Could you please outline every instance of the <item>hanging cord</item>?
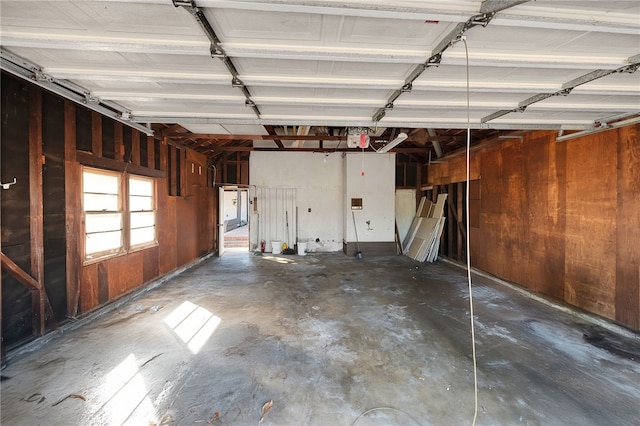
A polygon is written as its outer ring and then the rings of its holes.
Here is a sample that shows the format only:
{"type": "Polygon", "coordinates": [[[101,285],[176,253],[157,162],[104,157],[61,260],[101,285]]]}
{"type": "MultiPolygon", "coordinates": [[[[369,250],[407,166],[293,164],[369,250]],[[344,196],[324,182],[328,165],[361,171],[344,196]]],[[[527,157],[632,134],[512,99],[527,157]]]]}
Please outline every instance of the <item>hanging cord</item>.
{"type": "Polygon", "coordinates": [[[476,424],[478,409],[478,388],[477,369],[476,350],[473,299],[471,271],[470,244],[470,229],[469,220],[470,216],[469,209],[470,158],[471,127],[470,120],[470,85],[468,45],[464,36],[460,39],[464,42],[466,61],[466,91],[467,125],[466,156],[466,197],[465,201],[466,205],[466,252],[467,274],[469,297],[470,321],[472,344],[473,373],[474,377],[474,412],[472,425],[476,424]]]}

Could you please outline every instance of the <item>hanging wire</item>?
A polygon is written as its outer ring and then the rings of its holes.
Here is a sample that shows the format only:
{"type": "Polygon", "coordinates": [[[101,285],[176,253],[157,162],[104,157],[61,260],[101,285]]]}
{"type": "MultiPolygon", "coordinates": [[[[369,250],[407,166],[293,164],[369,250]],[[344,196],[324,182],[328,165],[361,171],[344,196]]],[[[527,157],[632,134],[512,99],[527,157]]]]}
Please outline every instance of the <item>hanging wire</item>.
{"type": "Polygon", "coordinates": [[[466,197],[465,201],[466,205],[466,256],[470,314],[470,321],[472,344],[472,350],[474,385],[474,411],[472,425],[476,424],[478,409],[478,387],[477,368],[474,313],[471,268],[470,245],[470,228],[469,221],[470,217],[469,208],[469,201],[470,197],[469,193],[470,173],[470,149],[471,135],[470,112],[470,84],[469,61],[468,47],[465,36],[460,39],[464,42],[466,61],[466,97],[467,119],[466,161],[466,197]]]}

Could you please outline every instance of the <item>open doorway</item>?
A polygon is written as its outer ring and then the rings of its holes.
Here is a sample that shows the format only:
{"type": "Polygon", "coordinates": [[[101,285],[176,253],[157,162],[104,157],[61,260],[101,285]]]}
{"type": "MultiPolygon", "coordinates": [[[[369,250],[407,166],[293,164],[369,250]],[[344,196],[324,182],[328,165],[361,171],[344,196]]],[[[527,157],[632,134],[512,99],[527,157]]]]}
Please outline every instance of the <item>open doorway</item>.
{"type": "Polygon", "coordinates": [[[220,256],[225,251],[249,251],[249,198],[248,189],[234,186],[225,186],[220,189],[220,214],[221,222],[219,223],[220,229],[220,256]]]}

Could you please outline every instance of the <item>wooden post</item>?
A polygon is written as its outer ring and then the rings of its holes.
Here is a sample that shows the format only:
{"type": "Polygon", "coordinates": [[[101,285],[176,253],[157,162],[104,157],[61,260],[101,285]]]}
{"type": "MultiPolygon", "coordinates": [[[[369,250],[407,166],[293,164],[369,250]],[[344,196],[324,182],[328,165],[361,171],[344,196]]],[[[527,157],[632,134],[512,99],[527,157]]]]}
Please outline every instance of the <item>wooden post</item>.
{"type": "Polygon", "coordinates": [[[126,131],[131,131],[131,159],[130,161],[134,164],[140,165],[140,141],[139,132],[134,129],[129,129],[126,131]]]}
{"type": "Polygon", "coordinates": [[[44,284],[44,252],[43,207],[43,192],[42,185],[43,181],[42,172],[44,160],[42,142],[42,94],[41,89],[33,86],[30,90],[29,145],[29,167],[30,223],[31,269],[33,277],[40,285],[40,290],[32,293],[33,323],[33,329],[36,335],[44,335],[46,326],[45,319],[44,284]]]}
{"type": "Polygon", "coordinates": [[[155,140],[152,136],[148,136],[147,139],[147,167],[152,168],[150,169],[155,169],[155,140]]]}
{"type": "MultiPolygon", "coordinates": [[[[70,101],[65,101],[64,159],[65,165],[65,200],[66,205],[65,218],[66,248],[66,279],[67,301],[67,315],[71,317],[77,317],[80,294],[80,267],[83,254],[82,246],[81,211],[81,169],[76,160],[76,106],[70,101]]],[[[116,156],[119,150],[116,146],[116,156]]]]}
{"type": "Polygon", "coordinates": [[[102,116],[96,112],[92,112],[92,152],[94,156],[98,157],[102,157],[102,116]]]}
{"type": "Polygon", "coordinates": [[[119,122],[114,122],[114,142],[115,160],[123,161],[124,157],[123,133],[123,124],[119,122]]]}

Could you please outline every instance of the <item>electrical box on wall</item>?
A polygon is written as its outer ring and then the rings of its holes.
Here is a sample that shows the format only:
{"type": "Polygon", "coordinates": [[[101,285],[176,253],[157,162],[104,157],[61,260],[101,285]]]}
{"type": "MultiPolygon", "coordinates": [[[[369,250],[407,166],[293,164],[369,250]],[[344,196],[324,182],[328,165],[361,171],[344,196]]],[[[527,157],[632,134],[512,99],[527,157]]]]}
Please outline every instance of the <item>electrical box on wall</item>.
{"type": "Polygon", "coordinates": [[[363,202],[362,198],[351,198],[351,209],[354,210],[362,210],[363,206],[363,202]]]}

